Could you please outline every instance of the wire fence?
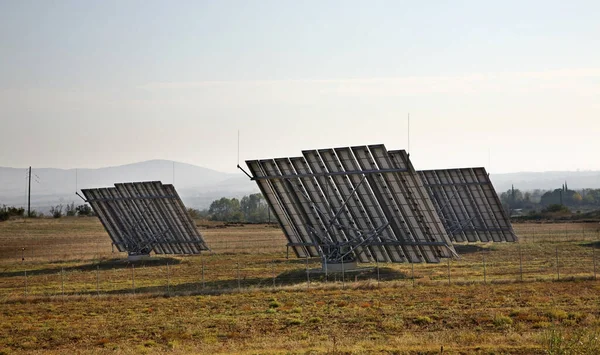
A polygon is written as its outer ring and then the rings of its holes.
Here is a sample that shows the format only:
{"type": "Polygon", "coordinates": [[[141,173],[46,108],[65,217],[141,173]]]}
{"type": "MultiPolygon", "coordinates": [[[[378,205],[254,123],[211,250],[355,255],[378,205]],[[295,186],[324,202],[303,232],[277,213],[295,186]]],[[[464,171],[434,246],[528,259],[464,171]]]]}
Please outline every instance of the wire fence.
{"type": "Polygon", "coordinates": [[[597,224],[562,224],[548,225],[514,225],[520,239],[520,243],[460,244],[454,246],[461,258],[444,261],[438,264],[360,264],[356,271],[331,272],[317,259],[299,259],[287,252],[285,240],[280,235],[258,238],[215,240],[209,243],[214,252],[197,256],[175,257],[161,256],[135,262],[126,261],[123,253],[112,253],[110,243],[71,245],[72,250],[61,250],[68,258],[54,252],[67,246],[59,243],[26,245],[25,249],[11,248],[11,252],[3,251],[0,266],[0,297],[38,296],[67,297],[74,295],[94,295],[153,294],[170,295],[233,292],[244,290],[290,287],[311,289],[321,287],[353,287],[366,284],[373,286],[385,282],[410,287],[439,286],[443,284],[556,281],[578,279],[596,279],[600,254],[600,231],[597,224]]]}

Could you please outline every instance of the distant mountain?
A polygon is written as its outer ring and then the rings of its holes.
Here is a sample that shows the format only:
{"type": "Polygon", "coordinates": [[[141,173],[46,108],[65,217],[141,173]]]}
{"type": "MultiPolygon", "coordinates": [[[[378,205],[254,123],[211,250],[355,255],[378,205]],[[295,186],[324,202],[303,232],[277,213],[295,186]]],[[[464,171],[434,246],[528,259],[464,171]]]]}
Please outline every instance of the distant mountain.
{"type": "MultiPolygon", "coordinates": [[[[76,189],[113,186],[115,182],[149,181],[156,180],[172,184],[175,177],[175,185],[186,206],[201,209],[206,208],[216,199],[223,197],[237,197],[258,192],[257,186],[242,173],[225,173],[193,165],[165,160],[153,160],[133,164],[95,169],[77,169],[77,175],[75,169],[34,168],[32,182],[32,208],[46,213],[50,206],[74,202],[78,204],[82,202],[75,194],[76,189]]],[[[566,180],[570,189],[589,188],[600,188],[600,171],[562,172],[526,172],[503,174],[491,174],[495,189],[500,192],[507,191],[512,185],[523,191],[537,189],[559,189],[566,180]]],[[[20,169],[0,167],[0,204],[22,206],[26,205],[27,190],[26,169],[20,169]]]]}
{"type": "MultiPolygon", "coordinates": [[[[174,178],[175,186],[187,207],[207,208],[213,200],[223,197],[240,197],[247,194],[258,192],[256,184],[248,179],[243,173],[235,174],[229,174],[193,165],[165,160],[152,160],[143,162],[113,167],[94,169],[73,169],[33,168],[32,173],[32,208],[42,211],[47,211],[50,206],[74,202],[78,204],[82,202],[75,194],[76,189],[102,187],[109,187],[119,182],[148,181],[161,181],[165,183],[173,183],[174,178]]],[[[27,188],[26,169],[20,169],[0,167],[0,204],[15,205],[26,205],[27,188]]]]}

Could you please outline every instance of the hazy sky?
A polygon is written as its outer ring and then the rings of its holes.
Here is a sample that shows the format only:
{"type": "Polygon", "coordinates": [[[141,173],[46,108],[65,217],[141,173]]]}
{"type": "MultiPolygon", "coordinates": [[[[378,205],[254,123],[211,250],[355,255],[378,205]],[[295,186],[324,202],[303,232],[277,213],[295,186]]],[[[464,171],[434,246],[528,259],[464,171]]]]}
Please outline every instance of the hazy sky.
{"type": "Polygon", "coordinates": [[[296,156],[304,149],[383,143],[390,149],[407,148],[407,112],[411,115],[410,153],[416,169],[485,165],[493,172],[600,169],[600,1],[242,1],[49,1],[0,0],[0,166],[77,168],[111,166],[151,159],[170,159],[233,173],[237,160],[237,131],[241,131],[241,159],[296,156]]]}

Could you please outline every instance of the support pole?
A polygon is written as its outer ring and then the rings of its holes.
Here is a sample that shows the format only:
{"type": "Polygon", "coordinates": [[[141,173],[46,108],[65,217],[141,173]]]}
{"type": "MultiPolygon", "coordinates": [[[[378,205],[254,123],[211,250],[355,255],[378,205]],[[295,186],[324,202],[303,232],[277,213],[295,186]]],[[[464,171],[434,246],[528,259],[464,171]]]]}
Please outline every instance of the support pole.
{"type": "Polygon", "coordinates": [[[411,263],[411,273],[412,285],[414,288],[415,284],[414,267],[414,263],[411,263]]]}
{"type": "Polygon", "coordinates": [[[63,299],[64,297],[64,268],[61,267],[61,292],[63,299]]]}
{"type": "Polygon", "coordinates": [[[100,296],[99,287],[99,265],[97,265],[96,272],[96,288],[98,298],[100,296]]]}
{"type": "Polygon", "coordinates": [[[28,178],[28,212],[27,216],[30,217],[31,217],[31,210],[30,206],[31,198],[31,184],[32,170],[30,165],[29,169],[28,178]]]}
{"type": "Polygon", "coordinates": [[[135,271],[135,267],[132,263],[132,292],[135,296],[135,274],[134,269],[135,271]]]}

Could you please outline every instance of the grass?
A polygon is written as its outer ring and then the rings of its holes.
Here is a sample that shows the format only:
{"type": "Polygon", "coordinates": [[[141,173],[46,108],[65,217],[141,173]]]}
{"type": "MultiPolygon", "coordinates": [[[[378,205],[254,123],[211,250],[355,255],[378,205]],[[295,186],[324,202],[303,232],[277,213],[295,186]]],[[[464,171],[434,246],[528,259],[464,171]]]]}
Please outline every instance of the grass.
{"type": "MultiPolygon", "coordinates": [[[[413,265],[393,264],[372,265],[359,272],[327,275],[306,271],[306,260],[285,259],[285,241],[279,229],[264,225],[228,226],[198,223],[203,234],[215,253],[191,257],[163,257],[133,264],[123,261],[124,253],[111,253],[110,240],[95,218],[64,218],[4,222],[0,227],[0,353],[155,353],[328,354],[407,353],[438,354],[443,347],[445,353],[543,354],[598,353],[600,324],[600,282],[594,281],[593,258],[598,261],[597,225],[582,224],[514,225],[522,243],[459,245],[457,249],[462,258],[450,261],[450,278],[447,263],[413,265]],[[26,245],[25,261],[18,252],[21,245],[26,245]]],[[[319,268],[319,260],[308,260],[309,271],[319,268]]]]}

